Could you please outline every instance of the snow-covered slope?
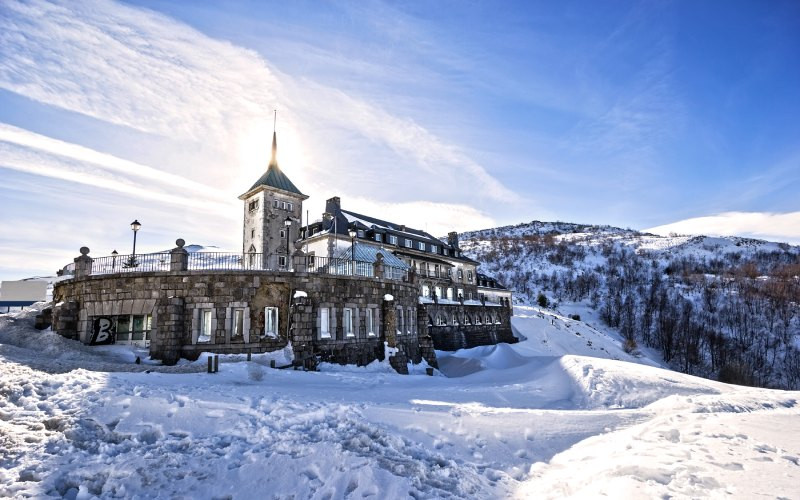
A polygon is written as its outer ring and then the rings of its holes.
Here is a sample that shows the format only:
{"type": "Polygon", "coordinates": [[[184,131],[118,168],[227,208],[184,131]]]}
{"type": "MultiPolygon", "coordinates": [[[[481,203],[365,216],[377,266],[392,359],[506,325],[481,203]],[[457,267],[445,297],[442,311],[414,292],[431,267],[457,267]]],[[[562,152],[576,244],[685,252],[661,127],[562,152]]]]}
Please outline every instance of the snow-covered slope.
{"type": "Polygon", "coordinates": [[[658,349],[668,365],[685,372],[722,380],[769,387],[796,389],[800,387],[800,253],[800,247],[739,237],[676,236],[665,237],[612,227],[535,222],[461,234],[461,247],[467,255],[481,262],[481,269],[515,291],[516,298],[523,303],[547,300],[563,310],[578,308],[595,315],[601,323],[617,331],[627,339],[629,346],[658,349]]]}
{"type": "Polygon", "coordinates": [[[31,313],[0,316],[0,497],[246,498],[498,498],[629,497],[795,496],[800,475],[800,393],[731,386],[657,368],[648,357],[629,357],[619,347],[619,339],[593,327],[530,308],[518,308],[513,323],[524,341],[455,353],[442,365],[445,373],[465,367],[463,360],[473,360],[473,368],[448,376],[396,375],[378,362],[365,368],[326,366],[319,373],[271,370],[265,359],[224,358],[217,375],[196,372],[205,360],[172,368],[132,364],[133,353],[121,348],[90,349],[31,328],[31,313]]]}

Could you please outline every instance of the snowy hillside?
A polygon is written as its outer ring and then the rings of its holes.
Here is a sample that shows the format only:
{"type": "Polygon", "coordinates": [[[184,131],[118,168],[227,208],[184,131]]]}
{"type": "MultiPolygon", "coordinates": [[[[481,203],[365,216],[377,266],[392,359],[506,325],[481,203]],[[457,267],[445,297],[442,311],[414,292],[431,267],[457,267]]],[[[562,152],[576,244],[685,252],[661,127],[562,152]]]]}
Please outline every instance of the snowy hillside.
{"type": "Polygon", "coordinates": [[[515,291],[518,299],[528,303],[546,299],[562,310],[579,309],[593,311],[605,325],[619,332],[627,341],[630,348],[652,348],[658,350],[669,366],[684,372],[736,383],[782,388],[800,389],[800,259],[800,247],[739,237],[672,236],[664,237],[611,227],[535,221],[531,223],[461,234],[461,246],[467,255],[481,262],[484,270],[515,291]]]}
{"type": "Polygon", "coordinates": [[[676,497],[732,496],[738,498],[795,496],[800,475],[800,393],[731,386],[657,368],[658,361],[624,353],[620,336],[536,307],[516,308],[513,326],[526,340],[442,355],[442,374],[399,376],[379,362],[364,368],[323,365],[321,373],[269,369],[267,356],[248,363],[241,357],[224,358],[218,374],[203,374],[204,360],[171,367],[133,363],[136,353],[120,346],[90,348],[32,328],[32,312],[0,316],[0,497],[246,498],[451,498],[676,497]]]}

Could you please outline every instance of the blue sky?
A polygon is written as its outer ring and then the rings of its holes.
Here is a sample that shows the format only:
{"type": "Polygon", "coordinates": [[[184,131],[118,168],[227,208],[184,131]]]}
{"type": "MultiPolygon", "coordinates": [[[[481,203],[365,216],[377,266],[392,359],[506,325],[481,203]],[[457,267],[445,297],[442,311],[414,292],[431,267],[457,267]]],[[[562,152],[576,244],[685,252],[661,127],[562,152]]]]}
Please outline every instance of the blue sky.
{"type": "Polygon", "coordinates": [[[72,259],[83,244],[97,256],[130,251],[132,219],[141,220],[140,250],[169,249],[176,238],[238,251],[241,244],[241,203],[236,199],[265,169],[269,155],[273,109],[278,109],[279,162],[292,179],[310,198],[306,204],[312,219],[319,217],[326,197],[340,195],[344,207],[399,221],[439,234],[533,220],[559,220],[688,233],[735,234],[800,243],[800,64],[800,4],[796,2],[211,2],[3,2],[0,6],[0,177],[0,279],[49,273],[72,259]]]}

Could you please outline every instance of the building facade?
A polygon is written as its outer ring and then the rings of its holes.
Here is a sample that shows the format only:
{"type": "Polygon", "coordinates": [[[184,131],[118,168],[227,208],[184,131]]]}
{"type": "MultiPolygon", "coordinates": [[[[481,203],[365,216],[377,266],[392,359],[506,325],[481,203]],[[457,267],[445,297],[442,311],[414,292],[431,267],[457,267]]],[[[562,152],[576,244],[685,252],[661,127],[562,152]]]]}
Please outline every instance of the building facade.
{"type": "Polygon", "coordinates": [[[273,133],[272,156],[266,172],[239,198],[244,204],[242,254],[189,252],[180,238],[170,252],[130,256],[90,257],[88,247],[61,272],[69,277],[54,287],[53,329],[87,344],[132,343],[149,346],[151,357],[173,364],[181,357],[193,359],[203,353],[262,353],[292,346],[296,365],[313,369],[319,361],[364,365],[385,358],[402,374],[410,363],[426,362],[436,367],[435,349],[453,349],[516,340],[511,333],[511,292],[478,272],[478,263],[461,254],[455,232],[442,242],[428,233],[342,209],[339,197],[329,199],[321,221],[301,226],[302,203],[307,198],[278,167],[277,138],[273,133]]]}

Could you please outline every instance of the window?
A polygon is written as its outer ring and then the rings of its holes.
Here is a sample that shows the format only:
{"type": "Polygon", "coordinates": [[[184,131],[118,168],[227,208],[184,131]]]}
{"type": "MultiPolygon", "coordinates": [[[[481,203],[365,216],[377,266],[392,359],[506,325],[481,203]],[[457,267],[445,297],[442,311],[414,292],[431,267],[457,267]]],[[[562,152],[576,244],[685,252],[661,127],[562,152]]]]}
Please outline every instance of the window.
{"type": "Polygon", "coordinates": [[[397,245],[397,236],[393,235],[388,235],[388,239],[390,244],[395,245],[397,245]]]}
{"type": "Polygon", "coordinates": [[[293,204],[291,202],[287,202],[286,206],[288,211],[292,211],[293,209],[293,204]]]}
{"type": "Polygon", "coordinates": [[[422,285],[422,296],[425,297],[429,297],[430,295],[430,289],[428,285],[422,285]]]}
{"type": "Polygon", "coordinates": [[[252,212],[257,210],[259,206],[259,204],[258,200],[253,200],[255,201],[250,201],[248,207],[249,211],[252,212]]]}
{"type": "Polygon", "coordinates": [[[353,319],[353,310],[350,308],[343,308],[343,324],[344,332],[346,337],[355,337],[353,319]]]}
{"type": "Polygon", "coordinates": [[[458,319],[456,314],[454,313],[452,316],[452,324],[456,326],[460,325],[459,324],[458,319]]]}
{"type": "Polygon", "coordinates": [[[452,279],[452,268],[448,268],[447,271],[447,277],[451,279],[452,279]]]}
{"type": "Polygon", "coordinates": [[[425,243],[423,242],[418,242],[418,249],[422,251],[426,250],[425,249],[425,243]]]}
{"type": "Polygon", "coordinates": [[[273,208],[279,208],[279,201],[277,200],[273,200],[273,208]]]}
{"type": "Polygon", "coordinates": [[[434,267],[434,274],[436,277],[440,277],[440,268],[439,264],[435,264],[434,267]]]}
{"type": "Polygon", "coordinates": [[[287,264],[287,260],[286,256],[282,255],[280,256],[278,256],[278,261],[279,267],[285,268],[287,264]]]}
{"type": "Polygon", "coordinates": [[[382,242],[382,238],[381,234],[377,233],[374,236],[374,240],[377,242],[382,242]]]}
{"type": "Polygon", "coordinates": [[[152,328],[152,317],[149,313],[145,315],[125,315],[113,316],[108,326],[112,327],[116,333],[115,336],[115,342],[123,343],[149,341],[150,339],[150,332],[152,328]]]}
{"type": "Polygon", "coordinates": [[[476,314],[475,319],[475,324],[478,325],[482,324],[481,317],[481,315],[480,314],[476,314]]]}
{"type": "Polygon", "coordinates": [[[212,326],[212,309],[201,309],[199,317],[200,319],[200,323],[198,333],[198,342],[210,342],[211,338],[212,326]]]}
{"type": "Polygon", "coordinates": [[[463,279],[463,273],[462,269],[458,269],[457,274],[457,279],[460,281],[464,280],[463,279]]]}
{"type": "Polygon", "coordinates": [[[374,336],[376,335],[374,327],[374,309],[366,309],[366,314],[365,318],[366,326],[366,332],[368,336],[374,336]]]}
{"type": "Polygon", "coordinates": [[[450,287],[449,286],[446,290],[446,299],[452,301],[453,299],[453,289],[450,287]]]}
{"type": "Polygon", "coordinates": [[[464,290],[460,288],[459,288],[457,292],[457,297],[459,300],[464,298],[464,290]]]}
{"type": "Polygon", "coordinates": [[[467,276],[468,282],[472,283],[473,279],[473,275],[472,271],[467,271],[467,276]]]}
{"type": "Polygon", "coordinates": [[[436,253],[438,253],[438,246],[436,245],[431,245],[431,252],[436,253]]]}
{"type": "Polygon", "coordinates": [[[243,337],[244,333],[244,309],[238,308],[233,310],[233,328],[232,337],[243,337]]]}
{"type": "Polygon", "coordinates": [[[281,229],[280,232],[280,238],[282,239],[286,237],[286,231],[283,229],[281,229]]]}
{"type": "Polygon", "coordinates": [[[362,230],[357,230],[357,237],[360,238],[364,238],[365,236],[365,232],[362,230]]]}
{"type": "Polygon", "coordinates": [[[279,318],[279,313],[277,307],[266,307],[265,312],[264,335],[270,337],[277,338],[278,336],[279,328],[278,324],[279,318]]]}
{"type": "Polygon", "coordinates": [[[445,248],[443,248],[443,253],[445,256],[449,256],[449,249],[445,248]]]}
{"type": "Polygon", "coordinates": [[[436,286],[434,290],[437,298],[441,298],[442,296],[442,290],[440,286],[436,286]]]}
{"type": "Polygon", "coordinates": [[[499,315],[495,315],[495,324],[501,324],[500,316],[499,315]]]}
{"type": "Polygon", "coordinates": [[[255,239],[255,231],[253,228],[251,231],[251,239],[255,239]]]}
{"type": "Polygon", "coordinates": [[[320,338],[331,338],[330,323],[330,312],[329,308],[319,308],[320,332],[320,338]]]}
{"type": "Polygon", "coordinates": [[[410,239],[406,239],[405,242],[405,246],[408,248],[413,248],[413,241],[410,239]]]}
{"type": "Polygon", "coordinates": [[[406,322],[406,331],[411,334],[416,332],[416,326],[414,320],[413,309],[408,307],[406,317],[407,321],[406,322]]]}
{"type": "Polygon", "coordinates": [[[400,307],[397,308],[397,312],[396,323],[397,321],[396,329],[396,333],[399,335],[403,333],[404,328],[403,313],[403,309],[400,307]]]}
{"type": "Polygon", "coordinates": [[[472,324],[470,316],[467,314],[465,314],[464,317],[464,324],[466,325],[470,325],[472,324]]]}
{"type": "Polygon", "coordinates": [[[284,210],[288,210],[288,206],[287,202],[283,201],[281,204],[281,208],[284,210]]]}
{"type": "Polygon", "coordinates": [[[485,324],[490,325],[492,322],[491,317],[487,314],[485,317],[485,324]]]}

